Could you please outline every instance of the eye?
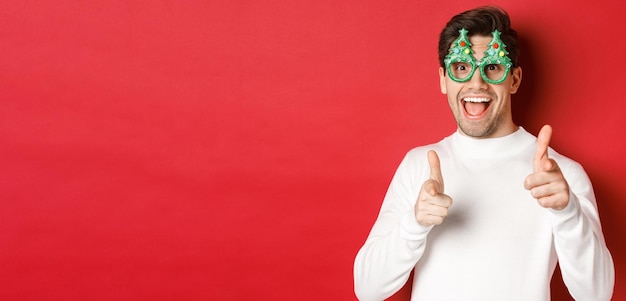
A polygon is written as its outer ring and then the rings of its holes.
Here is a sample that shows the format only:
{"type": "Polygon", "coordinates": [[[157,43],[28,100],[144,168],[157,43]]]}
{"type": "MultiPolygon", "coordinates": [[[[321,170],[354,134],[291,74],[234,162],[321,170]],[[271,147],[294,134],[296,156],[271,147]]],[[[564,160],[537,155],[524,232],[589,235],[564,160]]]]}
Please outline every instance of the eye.
{"type": "Polygon", "coordinates": [[[457,72],[468,72],[472,69],[470,64],[461,62],[456,63],[452,64],[452,69],[457,72]]]}
{"type": "Polygon", "coordinates": [[[449,65],[451,75],[455,78],[463,80],[467,78],[471,75],[473,68],[471,64],[470,63],[462,62],[456,62],[449,65]]]}
{"type": "Polygon", "coordinates": [[[498,71],[500,69],[500,65],[494,64],[490,64],[486,66],[486,70],[489,71],[498,71]]]}
{"type": "Polygon", "coordinates": [[[498,81],[506,77],[507,71],[506,67],[500,64],[487,64],[483,67],[482,71],[483,75],[487,78],[492,81],[498,81]]]}

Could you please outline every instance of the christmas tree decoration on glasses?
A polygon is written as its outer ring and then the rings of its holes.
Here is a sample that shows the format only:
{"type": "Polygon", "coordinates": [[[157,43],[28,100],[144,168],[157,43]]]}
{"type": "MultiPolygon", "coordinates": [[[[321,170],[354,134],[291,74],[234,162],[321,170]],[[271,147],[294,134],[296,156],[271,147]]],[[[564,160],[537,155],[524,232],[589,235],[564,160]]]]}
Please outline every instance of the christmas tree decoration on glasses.
{"type": "Polygon", "coordinates": [[[492,84],[499,84],[505,81],[512,65],[512,62],[508,56],[509,53],[505,50],[506,46],[500,39],[500,33],[497,29],[492,32],[492,39],[484,53],[484,57],[480,60],[476,60],[473,54],[475,53],[471,48],[472,45],[467,36],[468,31],[464,28],[459,31],[459,37],[453,42],[448,54],[444,60],[448,74],[453,81],[460,82],[465,82],[470,80],[478,67],[482,78],[486,82],[492,84]]]}

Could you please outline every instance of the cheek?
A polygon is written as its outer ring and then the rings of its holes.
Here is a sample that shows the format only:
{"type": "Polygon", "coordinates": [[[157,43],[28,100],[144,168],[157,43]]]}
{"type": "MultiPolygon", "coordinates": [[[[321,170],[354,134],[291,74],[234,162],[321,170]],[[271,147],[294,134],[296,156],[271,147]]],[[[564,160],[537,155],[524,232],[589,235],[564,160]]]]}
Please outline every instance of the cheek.
{"type": "Polygon", "coordinates": [[[452,94],[453,93],[448,93],[447,96],[447,100],[448,104],[452,110],[453,109],[457,108],[459,105],[459,103],[456,98],[456,95],[452,94]]]}
{"type": "Polygon", "coordinates": [[[448,79],[446,82],[445,88],[447,93],[446,93],[449,100],[450,101],[456,101],[457,98],[463,89],[464,85],[462,83],[458,83],[448,79]]]}

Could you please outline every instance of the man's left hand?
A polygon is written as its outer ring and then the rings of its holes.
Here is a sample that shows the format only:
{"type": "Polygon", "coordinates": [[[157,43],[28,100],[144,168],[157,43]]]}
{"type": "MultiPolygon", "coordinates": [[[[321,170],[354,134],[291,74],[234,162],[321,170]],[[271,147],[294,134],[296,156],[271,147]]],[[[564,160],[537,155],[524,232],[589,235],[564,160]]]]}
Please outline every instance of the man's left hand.
{"type": "Polygon", "coordinates": [[[529,190],[532,196],[537,199],[538,203],[543,207],[558,210],[565,208],[569,202],[569,186],[555,160],[548,157],[548,148],[551,138],[553,128],[549,125],[544,125],[540,131],[537,140],[537,149],[533,161],[533,173],[525,178],[524,187],[529,190]]]}

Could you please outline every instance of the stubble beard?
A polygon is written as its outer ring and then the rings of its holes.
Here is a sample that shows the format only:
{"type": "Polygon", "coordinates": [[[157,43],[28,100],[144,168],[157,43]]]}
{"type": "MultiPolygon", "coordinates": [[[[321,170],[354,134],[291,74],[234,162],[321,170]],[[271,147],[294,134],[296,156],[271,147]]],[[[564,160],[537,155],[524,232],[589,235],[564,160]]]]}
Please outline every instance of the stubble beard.
{"type": "Polygon", "coordinates": [[[477,138],[487,138],[497,130],[500,124],[502,124],[504,117],[502,114],[498,114],[492,117],[487,117],[487,119],[476,122],[472,122],[464,119],[462,111],[457,118],[457,124],[461,132],[466,135],[470,137],[477,138]]]}

